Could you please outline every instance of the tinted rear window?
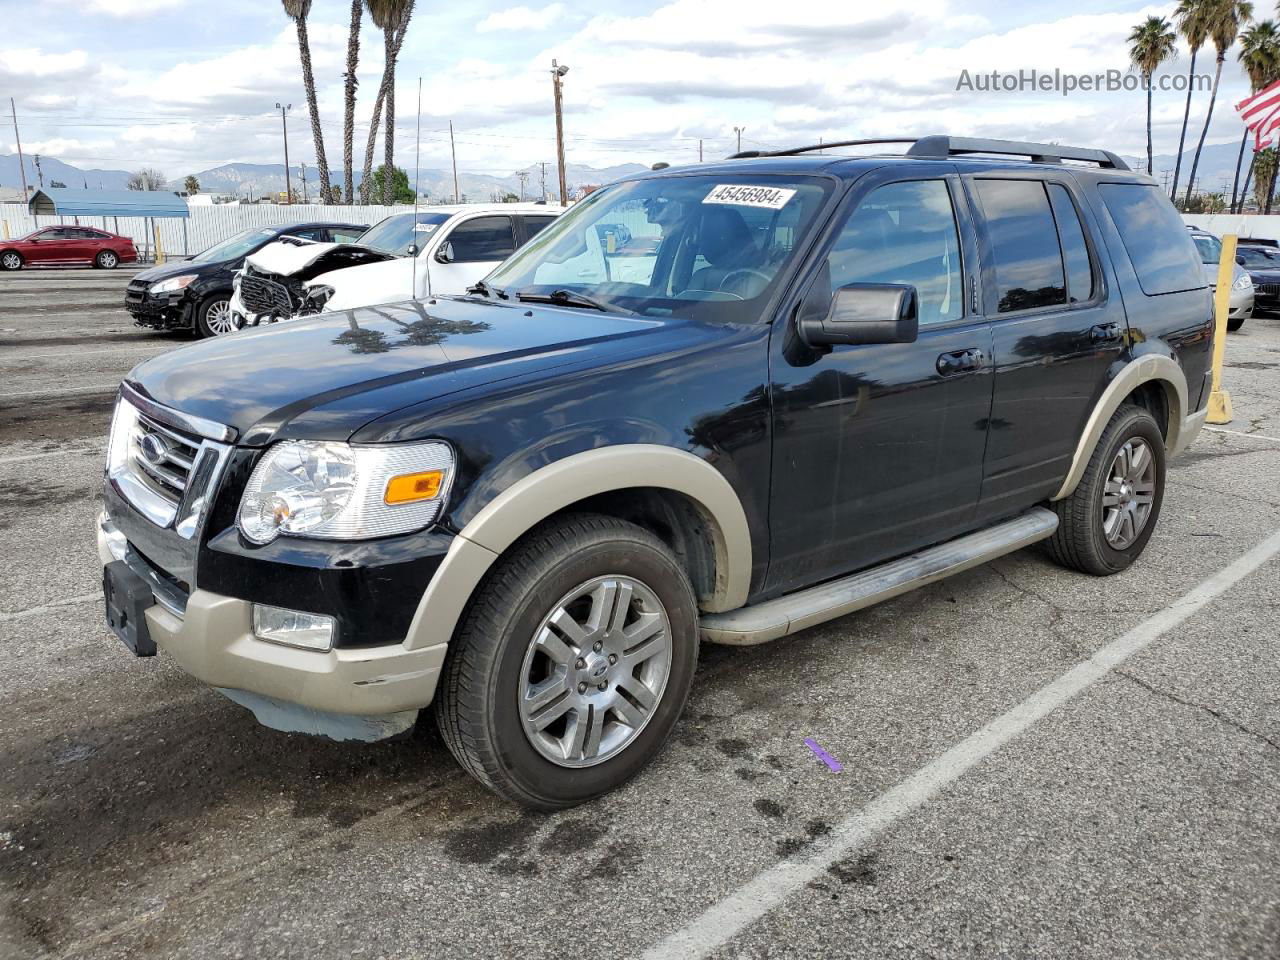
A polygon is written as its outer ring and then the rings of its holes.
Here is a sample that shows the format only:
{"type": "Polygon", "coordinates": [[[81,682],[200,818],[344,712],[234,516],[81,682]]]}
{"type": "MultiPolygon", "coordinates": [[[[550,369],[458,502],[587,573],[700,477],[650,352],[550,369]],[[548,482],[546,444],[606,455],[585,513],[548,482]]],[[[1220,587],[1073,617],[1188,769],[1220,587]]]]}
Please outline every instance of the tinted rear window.
{"type": "Polygon", "coordinates": [[[1205,283],[1199,257],[1182,221],[1172,205],[1156,186],[1139,184],[1100,184],[1100,194],[1118,230],[1143,292],[1152,296],[1203,287],[1205,283]]]}
{"type": "Polygon", "coordinates": [[[1047,186],[1059,233],[1068,283],[1069,302],[1085,302],[1093,297],[1093,270],[1087,245],[1078,213],[1067,189],[1063,185],[1051,183],[1047,186]]]}
{"type": "Polygon", "coordinates": [[[994,252],[998,307],[1000,313],[1065,304],[1067,297],[1062,255],[1054,218],[1043,182],[1031,180],[998,180],[980,179],[975,181],[994,252]]]}

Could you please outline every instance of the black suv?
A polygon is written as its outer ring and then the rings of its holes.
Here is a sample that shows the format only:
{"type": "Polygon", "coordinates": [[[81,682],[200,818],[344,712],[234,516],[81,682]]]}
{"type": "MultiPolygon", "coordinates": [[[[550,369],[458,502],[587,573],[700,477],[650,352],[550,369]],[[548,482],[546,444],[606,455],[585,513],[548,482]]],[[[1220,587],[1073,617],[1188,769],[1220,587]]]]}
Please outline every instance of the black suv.
{"type": "Polygon", "coordinates": [[[1180,218],[1156,184],[1104,150],[931,136],[911,142],[904,155],[841,157],[806,148],[636,176],[595,191],[499,267],[468,295],[343,312],[262,328],[144,361],[122,385],[111,437],[99,541],[111,627],[138,655],[163,651],[273,727],[368,741],[405,732],[432,701],[446,743],[470,773],[505,796],[540,809],[572,805],[611,789],[642,769],[668,739],[692,685],[699,641],[755,645],[823,622],[1041,540],[1063,566],[1099,576],[1123,571],[1142,553],[1158,522],[1168,458],[1190,444],[1204,422],[1214,313],[1199,260],[1180,218]],[[602,239],[600,225],[630,231],[625,245],[602,239]]]}
{"type": "Polygon", "coordinates": [[[294,237],[309,241],[345,243],[353,242],[367,230],[367,225],[332,222],[304,223],[248,228],[188,259],[159,266],[137,273],[127,286],[124,305],[137,325],[163,329],[190,330],[203,337],[212,337],[236,331],[241,323],[233,317],[230,307],[233,290],[233,278],[243,265],[245,257],[257,251],[267,244],[285,237],[294,237]]]}

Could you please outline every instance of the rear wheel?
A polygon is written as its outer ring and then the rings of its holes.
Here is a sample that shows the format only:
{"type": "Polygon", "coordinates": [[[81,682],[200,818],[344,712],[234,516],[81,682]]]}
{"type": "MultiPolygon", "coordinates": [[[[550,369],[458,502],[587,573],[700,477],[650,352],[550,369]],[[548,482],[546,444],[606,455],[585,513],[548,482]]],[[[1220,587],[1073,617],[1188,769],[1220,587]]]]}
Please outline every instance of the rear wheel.
{"type": "Polygon", "coordinates": [[[102,269],[113,269],[119,264],[119,257],[114,251],[104,250],[98,253],[95,259],[95,266],[102,269]]]}
{"type": "Polygon", "coordinates": [[[205,298],[198,306],[196,313],[196,330],[201,337],[210,338],[235,332],[241,328],[232,313],[230,299],[226,294],[215,294],[205,298]]]}
{"type": "Polygon", "coordinates": [[[1154,418],[1144,408],[1126,404],[1116,412],[1098,443],[1082,478],[1073,495],[1052,504],[1059,517],[1059,527],[1047,543],[1051,556],[1062,565],[1094,575],[1110,575],[1124,570],[1141,554],[1154,531],[1161,507],[1165,480],[1165,441],[1154,418]]]}
{"type": "Polygon", "coordinates": [[[464,768],[490,788],[522,805],[547,810],[570,807],[617,787],[641,770],[661,750],[682,710],[693,680],[698,644],[696,600],[686,574],[668,547],[642,527],[609,517],[582,513],[547,525],[534,532],[497,566],[478,590],[450,648],[435,710],[444,740],[464,768]]]}
{"type": "Polygon", "coordinates": [[[21,255],[14,251],[6,251],[0,257],[0,267],[6,270],[15,271],[20,269],[24,266],[24,261],[21,255]]]}

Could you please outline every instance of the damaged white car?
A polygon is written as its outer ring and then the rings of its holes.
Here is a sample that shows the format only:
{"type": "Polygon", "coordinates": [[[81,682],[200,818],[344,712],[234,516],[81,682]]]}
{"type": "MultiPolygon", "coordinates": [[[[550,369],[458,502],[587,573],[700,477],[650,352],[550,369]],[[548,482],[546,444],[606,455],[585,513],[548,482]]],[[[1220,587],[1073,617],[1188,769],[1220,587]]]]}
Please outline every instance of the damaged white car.
{"type": "Polygon", "coordinates": [[[379,222],[351,243],[323,243],[291,238],[272,243],[246,258],[245,265],[235,277],[231,310],[233,322],[239,327],[312,314],[441,295],[462,294],[546,226],[563,210],[550,205],[505,203],[433,207],[416,213],[395,214],[379,222]]]}

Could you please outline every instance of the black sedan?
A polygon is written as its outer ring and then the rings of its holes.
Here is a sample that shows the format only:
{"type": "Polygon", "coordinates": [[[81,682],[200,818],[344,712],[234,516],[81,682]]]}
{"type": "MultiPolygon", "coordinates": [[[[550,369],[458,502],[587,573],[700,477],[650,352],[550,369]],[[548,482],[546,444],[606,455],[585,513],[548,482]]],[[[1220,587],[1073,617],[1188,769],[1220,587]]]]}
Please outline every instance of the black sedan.
{"type": "Polygon", "coordinates": [[[368,228],[365,224],[311,222],[246,229],[187,260],[155,267],[136,274],[127,287],[124,306],[138,325],[164,329],[190,330],[205,338],[236,331],[237,326],[230,310],[233,277],[243,264],[244,258],[271,242],[286,236],[325,242],[353,242],[368,228]]]}
{"type": "Polygon", "coordinates": [[[1236,261],[1251,277],[1254,287],[1256,310],[1270,312],[1280,310],[1280,249],[1267,246],[1243,244],[1237,247],[1236,261]]]}

